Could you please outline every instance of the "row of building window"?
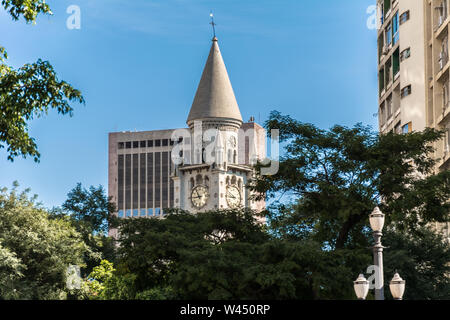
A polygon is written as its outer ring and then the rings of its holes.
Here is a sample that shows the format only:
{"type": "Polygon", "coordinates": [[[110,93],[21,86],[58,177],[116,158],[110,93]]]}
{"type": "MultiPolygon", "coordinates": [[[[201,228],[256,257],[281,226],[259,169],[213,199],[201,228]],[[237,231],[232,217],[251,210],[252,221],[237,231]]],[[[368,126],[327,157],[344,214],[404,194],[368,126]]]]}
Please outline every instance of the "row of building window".
{"type": "Polygon", "coordinates": [[[399,134],[404,134],[411,133],[412,131],[412,122],[410,122],[402,126],[401,127],[401,122],[398,122],[393,129],[393,132],[399,134]]]}
{"type": "Polygon", "coordinates": [[[117,180],[118,184],[117,204],[118,210],[128,210],[142,208],[166,208],[173,207],[174,203],[174,184],[170,176],[170,172],[172,168],[172,163],[170,160],[170,152],[157,152],[153,153],[147,153],[118,155],[118,176],[117,180]]]}
{"type": "Polygon", "coordinates": [[[136,209],[130,210],[132,209],[124,210],[119,210],[118,212],[118,216],[119,218],[140,217],[156,217],[165,215],[164,211],[159,208],[155,208],[155,210],[154,211],[151,207],[150,209],[136,209]]]}
{"type": "MultiPolygon", "coordinates": [[[[175,142],[169,139],[159,139],[157,140],[149,140],[137,141],[119,142],[118,145],[118,149],[128,149],[147,148],[158,147],[173,146],[175,142]]],[[[182,138],[178,141],[178,143],[182,142],[182,138]]]]}

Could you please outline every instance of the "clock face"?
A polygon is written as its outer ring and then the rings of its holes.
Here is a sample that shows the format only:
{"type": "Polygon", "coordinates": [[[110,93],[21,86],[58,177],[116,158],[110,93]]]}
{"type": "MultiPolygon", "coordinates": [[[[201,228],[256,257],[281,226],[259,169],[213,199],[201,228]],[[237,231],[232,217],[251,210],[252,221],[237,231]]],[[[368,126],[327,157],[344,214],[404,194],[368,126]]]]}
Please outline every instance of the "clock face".
{"type": "Polygon", "coordinates": [[[209,195],[208,188],[204,186],[200,185],[193,188],[191,194],[191,201],[193,206],[198,209],[204,207],[209,199],[209,195]]]}
{"type": "Polygon", "coordinates": [[[236,186],[229,186],[227,187],[226,196],[226,200],[230,208],[236,208],[240,206],[241,204],[241,194],[239,190],[236,186]]]}
{"type": "Polygon", "coordinates": [[[231,147],[234,148],[236,147],[237,141],[236,143],[236,138],[233,136],[230,137],[228,142],[231,147]]]}

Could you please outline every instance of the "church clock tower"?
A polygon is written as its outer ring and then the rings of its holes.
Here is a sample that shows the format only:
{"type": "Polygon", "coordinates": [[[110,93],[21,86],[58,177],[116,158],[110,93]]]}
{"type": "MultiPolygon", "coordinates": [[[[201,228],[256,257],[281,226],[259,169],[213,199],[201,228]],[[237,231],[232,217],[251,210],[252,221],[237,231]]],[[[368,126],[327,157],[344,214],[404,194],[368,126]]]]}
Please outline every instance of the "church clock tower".
{"type": "Polygon", "coordinates": [[[237,208],[255,208],[255,204],[249,199],[249,190],[245,187],[253,173],[252,167],[244,161],[238,161],[244,158],[240,153],[245,153],[247,149],[239,145],[245,142],[240,136],[243,123],[242,118],[229,77],[220,51],[217,38],[214,36],[208,58],[187,120],[189,128],[189,137],[184,138],[185,142],[189,142],[189,150],[185,151],[183,164],[178,166],[173,177],[178,208],[192,212],[237,208]]]}

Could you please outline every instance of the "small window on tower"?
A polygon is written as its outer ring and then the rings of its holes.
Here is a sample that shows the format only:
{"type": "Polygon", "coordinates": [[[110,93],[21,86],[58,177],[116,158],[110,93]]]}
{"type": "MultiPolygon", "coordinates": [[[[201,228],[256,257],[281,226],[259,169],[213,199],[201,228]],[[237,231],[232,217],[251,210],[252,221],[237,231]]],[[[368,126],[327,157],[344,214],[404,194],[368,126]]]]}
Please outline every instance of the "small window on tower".
{"type": "Polygon", "coordinates": [[[405,87],[401,90],[401,98],[402,98],[406,97],[410,95],[412,91],[411,90],[411,85],[409,85],[405,87]]]}
{"type": "Polygon", "coordinates": [[[401,25],[406,22],[410,19],[410,14],[409,10],[401,14],[400,19],[400,25],[401,25]]]}
{"type": "Polygon", "coordinates": [[[404,134],[411,133],[412,131],[412,122],[410,122],[406,124],[402,127],[402,133],[404,134]]]}
{"type": "Polygon", "coordinates": [[[410,49],[411,48],[406,48],[408,49],[403,50],[400,55],[400,61],[403,61],[409,58],[411,54],[410,49]]]}

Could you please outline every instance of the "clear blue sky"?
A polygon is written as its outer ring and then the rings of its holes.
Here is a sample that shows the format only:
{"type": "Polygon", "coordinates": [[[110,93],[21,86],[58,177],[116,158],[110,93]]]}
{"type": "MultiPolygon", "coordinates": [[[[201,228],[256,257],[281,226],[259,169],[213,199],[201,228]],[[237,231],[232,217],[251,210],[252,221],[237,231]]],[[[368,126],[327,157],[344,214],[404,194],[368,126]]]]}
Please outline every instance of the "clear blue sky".
{"type": "Polygon", "coordinates": [[[373,115],[377,110],[376,31],[367,29],[367,8],[374,0],[333,0],[313,1],[291,0],[48,0],[55,16],[39,18],[36,25],[26,25],[23,21],[15,22],[0,8],[0,45],[6,47],[10,58],[9,63],[16,67],[41,58],[52,63],[60,77],[81,90],[86,100],[86,106],[76,105],[73,118],[52,113],[45,117],[31,122],[30,133],[37,141],[42,161],[37,164],[30,159],[17,159],[12,163],[7,161],[4,149],[0,149],[0,186],[10,187],[14,180],[18,180],[22,188],[30,187],[46,207],[59,206],[65,199],[68,192],[80,181],[85,186],[102,184],[107,187],[107,146],[108,132],[136,130],[140,131],[184,127],[187,116],[210,48],[212,33],[208,15],[212,9],[215,15],[219,43],[241,111],[245,120],[252,116],[263,122],[273,109],[305,121],[327,129],[334,124],[353,125],[359,121],[377,128],[373,115]],[[81,8],[81,30],[66,29],[67,7],[74,4],[81,8]]]}

